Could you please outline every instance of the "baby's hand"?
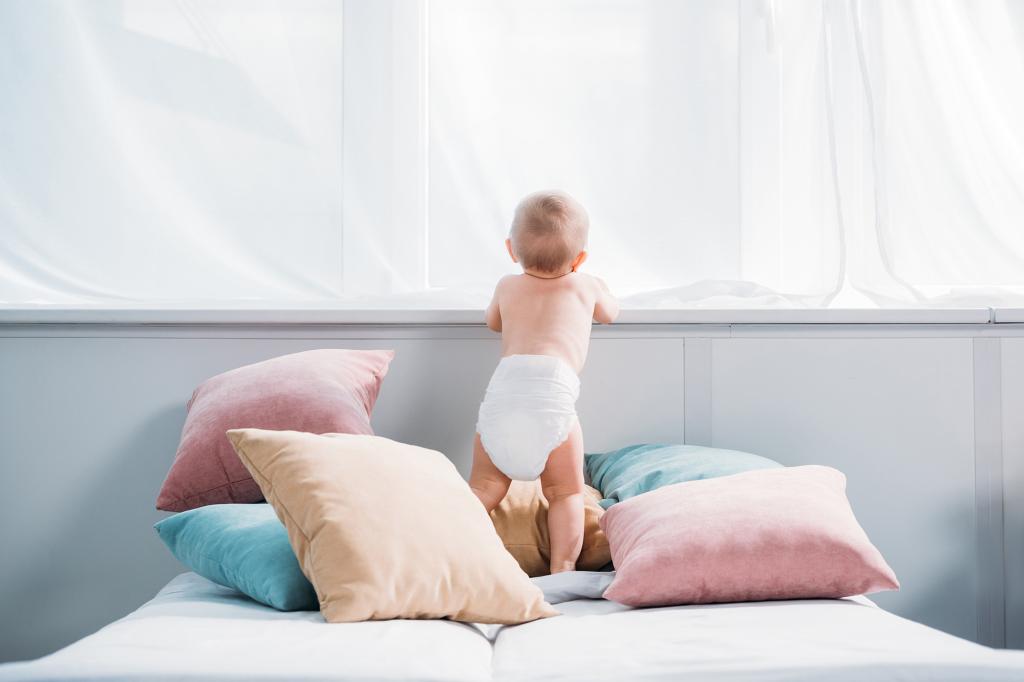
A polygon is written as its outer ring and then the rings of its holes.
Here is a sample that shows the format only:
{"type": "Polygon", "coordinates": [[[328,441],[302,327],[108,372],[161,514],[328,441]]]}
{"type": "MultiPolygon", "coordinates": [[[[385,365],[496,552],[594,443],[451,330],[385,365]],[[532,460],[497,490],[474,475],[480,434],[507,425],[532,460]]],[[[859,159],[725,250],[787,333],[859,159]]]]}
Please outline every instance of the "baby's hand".
{"type": "Polygon", "coordinates": [[[485,322],[489,329],[496,332],[502,332],[502,321],[499,301],[503,285],[509,280],[509,276],[504,276],[497,284],[491,301],[485,311],[485,322]]]}
{"type": "Polygon", "coordinates": [[[597,322],[603,324],[612,324],[618,316],[620,308],[617,299],[611,294],[610,290],[605,282],[596,276],[591,276],[596,288],[595,305],[593,319],[597,322]]]}

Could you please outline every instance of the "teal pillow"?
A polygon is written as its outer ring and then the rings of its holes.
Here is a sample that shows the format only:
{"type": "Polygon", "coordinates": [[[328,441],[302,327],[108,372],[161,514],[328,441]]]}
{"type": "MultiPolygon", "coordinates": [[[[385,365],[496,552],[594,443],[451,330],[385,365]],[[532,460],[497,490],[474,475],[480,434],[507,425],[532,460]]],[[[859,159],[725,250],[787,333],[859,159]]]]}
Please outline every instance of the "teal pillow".
{"type": "Polygon", "coordinates": [[[644,444],[630,446],[611,452],[585,455],[585,465],[593,486],[599,490],[604,498],[600,504],[605,508],[635,496],[670,484],[729,475],[757,469],[777,468],[784,466],[773,460],[745,452],[692,445],[670,445],[644,444]]]}
{"type": "Polygon", "coordinates": [[[202,576],[221,585],[238,590],[257,601],[282,611],[316,610],[320,607],[313,587],[303,574],[289,542],[286,530],[269,504],[225,504],[211,505],[179,513],[158,522],[154,527],[173,555],[187,567],[202,576]]]}

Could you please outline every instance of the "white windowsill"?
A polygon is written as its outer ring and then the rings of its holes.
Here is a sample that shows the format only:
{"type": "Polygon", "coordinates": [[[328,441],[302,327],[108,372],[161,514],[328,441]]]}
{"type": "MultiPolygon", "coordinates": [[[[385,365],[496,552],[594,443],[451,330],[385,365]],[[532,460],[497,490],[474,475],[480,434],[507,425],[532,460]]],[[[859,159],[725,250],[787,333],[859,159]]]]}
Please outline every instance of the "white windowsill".
{"type": "MultiPolygon", "coordinates": [[[[424,309],[347,309],[305,305],[301,307],[236,307],[232,308],[190,307],[163,308],[71,306],[25,306],[0,309],[0,324],[171,324],[182,325],[229,324],[341,324],[364,325],[483,325],[482,310],[424,309]]],[[[976,324],[1024,322],[1024,309],[960,308],[864,309],[765,309],[623,309],[617,324],[713,324],[718,325],[741,324],[976,324]]]]}
{"type": "Polygon", "coordinates": [[[1024,308],[998,308],[993,310],[993,322],[1000,323],[1024,323],[1024,308]]]}

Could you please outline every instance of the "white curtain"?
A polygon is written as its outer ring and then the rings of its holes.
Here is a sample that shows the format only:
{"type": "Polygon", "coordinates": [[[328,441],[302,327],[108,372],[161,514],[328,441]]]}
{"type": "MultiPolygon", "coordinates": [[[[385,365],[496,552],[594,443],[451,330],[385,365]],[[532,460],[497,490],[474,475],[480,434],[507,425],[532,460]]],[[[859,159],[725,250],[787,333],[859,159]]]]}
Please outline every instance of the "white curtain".
{"type": "Polygon", "coordinates": [[[26,0],[0,2],[0,300],[10,303],[261,299],[278,300],[328,298],[340,295],[341,205],[341,6],[336,2],[114,1],[52,2],[26,0]]]}
{"type": "Polygon", "coordinates": [[[579,197],[592,216],[589,268],[637,307],[1009,305],[1024,303],[1024,5],[1006,0],[764,0],[669,2],[657,0],[349,0],[284,2],[157,0],[52,2],[26,0],[0,3],[0,302],[11,304],[274,302],[394,307],[483,305],[496,278],[513,269],[502,244],[513,207],[521,195],[541,187],[561,187],[579,197]]]}
{"type": "Polygon", "coordinates": [[[845,6],[840,21],[849,21],[861,62],[867,121],[861,124],[867,134],[870,184],[864,193],[873,200],[868,216],[860,216],[863,234],[852,280],[881,304],[910,300],[936,303],[1001,305],[1021,301],[1024,294],[1024,52],[1024,3],[1013,1],[888,2],[873,0],[845,6]]]}

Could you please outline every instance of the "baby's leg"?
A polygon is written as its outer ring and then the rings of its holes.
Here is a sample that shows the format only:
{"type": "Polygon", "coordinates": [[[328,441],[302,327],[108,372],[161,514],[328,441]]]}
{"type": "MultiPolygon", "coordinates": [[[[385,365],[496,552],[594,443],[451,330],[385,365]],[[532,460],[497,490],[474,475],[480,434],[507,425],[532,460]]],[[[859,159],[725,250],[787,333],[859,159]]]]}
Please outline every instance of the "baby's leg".
{"type": "Polygon", "coordinates": [[[496,467],[484,449],[479,434],[475,435],[472,468],[469,485],[489,513],[498,506],[505,496],[510,486],[510,478],[496,467]]]}
{"type": "Polygon", "coordinates": [[[550,544],[550,569],[552,574],[564,571],[575,570],[575,564],[582,548],[584,512],[583,507],[584,476],[583,471],[583,442],[578,421],[573,427],[567,439],[550,454],[541,477],[543,492],[549,504],[548,521],[550,544]]]}

